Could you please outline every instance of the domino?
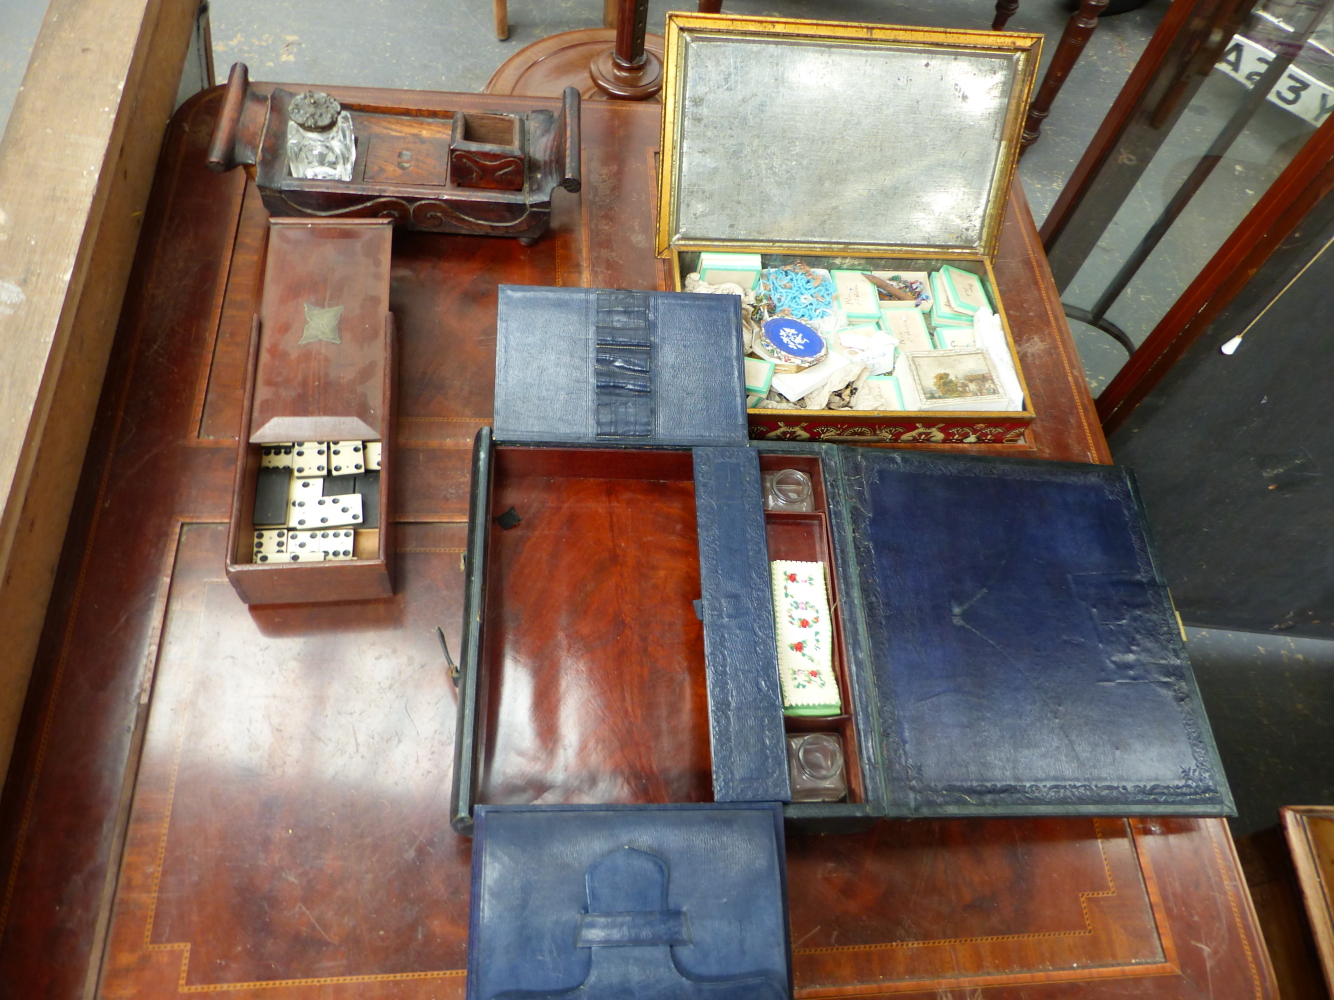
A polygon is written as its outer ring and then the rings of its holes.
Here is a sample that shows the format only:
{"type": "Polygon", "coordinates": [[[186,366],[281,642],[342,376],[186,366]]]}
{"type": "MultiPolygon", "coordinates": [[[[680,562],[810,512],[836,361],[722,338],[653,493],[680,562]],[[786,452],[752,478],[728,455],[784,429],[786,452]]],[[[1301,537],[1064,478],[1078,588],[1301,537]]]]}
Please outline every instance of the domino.
{"type": "Polygon", "coordinates": [[[354,558],[354,530],[350,529],[336,529],[319,532],[319,544],[329,560],[349,560],[354,558]]]}
{"type": "Polygon", "coordinates": [[[365,455],[365,463],[366,471],[377,471],[381,469],[381,442],[377,441],[364,441],[365,455]]]}
{"type": "Polygon", "coordinates": [[[261,459],[261,468],[292,469],[293,443],[276,443],[262,446],[261,459]]]}
{"type": "Polygon", "coordinates": [[[325,442],[295,442],[293,446],[292,467],[294,474],[298,477],[313,477],[324,476],[327,471],[327,457],[328,449],[325,442]]]}
{"type": "Polygon", "coordinates": [[[301,520],[315,500],[322,496],[324,477],[312,477],[306,478],[293,476],[288,496],[286,526],[290,528],[311,526],[301,520]]]}
{"type": "Polygon", "coordinates": [[[312,499],[321,496],[324,491],[325,477],[303,477],[293,476],[290,484],[288,496],[289,502],[299,499],[312,499]]]}
{"type": "Polygon", "coordinates": [[[380,473],[376,471],[371,471],[356,477],[355,492],[362,497],[363,511],[363,520],[361,526],[365,528],[375,528],[379,526],[380,489],[380,473]]]}
{"type": "Polygon", "coordinates": [[[283,556],[273,557],[277,560],[284,560],[295,563],[306,562],[321,562],[325,561],[325,554],[319,551],[309,552],[292,552],[290,551],[283,556]]]}
{"type": "Polygon", "coordinates": [[[342,496],[322,497],[308,500],[301,497],[293,501],[289,509],[288,526],[294,528],[317,529],[352,526],[362,524],[362,504],[360,495],[351,494],[342,496]]]}
{"type": "Polygon", "coordinates": [[[317,553],[323,556],[323,549],[319,542],[319,531],[313,531],[301,530],[299,531],[290,531],[287,540],[287,548],[288,554],[297,553],[308,556],[317,553]]]}
{"type": "Polygon", "coordinates": [[[286,550],[286,529],[278,528],[276,529],[258,530],[254,532],[255,538],[253,556],[253,561],[257,563],[265,563],[279,560],[286,550]]]}
{"type": "Polygon", "coordinates": [[[336,441],[329,443],[328,452],[329,473],[334,476],[354,475],[365,471],[363,441],[336,441]]]}
{"type": "Polygon", "coordinates": [[[290,469],[274,467],[265,468],[261,467],[257,475],[255,502],[252,517],[252,524],[257,528],[284,526],[289,505],[291,473],[290,469]]]}
{"type": "Polygon", "coordinates": [[[314,502],[314,509],[315,527],[341,527],[361,524],[363,520],[362,499],[357,493],[339,496],[321,497],[314,502]]]}

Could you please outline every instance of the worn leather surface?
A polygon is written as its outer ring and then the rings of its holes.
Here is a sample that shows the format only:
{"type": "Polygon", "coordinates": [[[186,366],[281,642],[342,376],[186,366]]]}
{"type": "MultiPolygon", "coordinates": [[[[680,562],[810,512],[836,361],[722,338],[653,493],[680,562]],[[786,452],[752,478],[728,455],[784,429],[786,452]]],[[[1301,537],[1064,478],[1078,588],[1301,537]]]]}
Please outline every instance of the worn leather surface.
{"type": "Polygon", "coordinates": [[[709,997],[715,1000],[783,1000],[791,990],[781,809],[777,804],[695,805],[476,807],[467,986],[468,1000],[492,1000],[497,997],[586,997],[590,1000],[709,997]]]}
{"type": "Polygon", "coordinates": [[[712,760],[714,801],[787,801],[790,796],[777,658],[758,451],[748,448],[696,448],[693,452],[712,760]]]}
{"type": "Polygon", "coordinates": [[[848,515],[876,692],[888,814],[925,816],[1105,813],[1228,814],[1233,807],[1165,586],[1154,564],[1130,474],[1116,467],[987,458],[920,455],[840,448],[848,515]]]}
{"type": "Polygon", "coordinates": [[[494,430],[501,443],[604,443],[634,445],[744,445],[747,440],[739,301],[732,297],[679,293],[503,285],[499,286],[494,430]]]}

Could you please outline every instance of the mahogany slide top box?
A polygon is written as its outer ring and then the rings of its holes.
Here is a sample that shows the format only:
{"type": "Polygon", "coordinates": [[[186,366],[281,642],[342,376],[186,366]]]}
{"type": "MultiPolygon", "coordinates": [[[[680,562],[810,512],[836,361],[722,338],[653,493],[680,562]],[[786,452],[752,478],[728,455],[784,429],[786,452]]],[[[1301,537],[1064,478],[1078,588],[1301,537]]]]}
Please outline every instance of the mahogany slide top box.
{"type": "Polygon", "coordinates": [[[386,219],[325,222],[288,218],[270,219],[269,244],[260,317],[260,340],[250,437],[251,443],[306,441],[383,440],[388,413],[383,376],[384,342],[389,300],[391,221],[386,219]]]}

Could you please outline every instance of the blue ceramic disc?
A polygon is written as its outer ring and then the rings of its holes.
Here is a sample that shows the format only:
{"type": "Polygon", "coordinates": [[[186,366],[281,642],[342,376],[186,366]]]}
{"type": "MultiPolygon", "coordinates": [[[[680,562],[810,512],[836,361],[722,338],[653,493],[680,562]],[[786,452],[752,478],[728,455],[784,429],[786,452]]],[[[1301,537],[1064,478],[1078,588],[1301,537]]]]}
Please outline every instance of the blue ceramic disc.
{"type": "Polygon", "coordinates": [[[824,338],[807,324],[794,319],[783,317],[775,317],[764,322],[762,329],[763,335],[767,343],[776,354],[794,359],[799,362],[804,361],[809,362],[820,358],[827,350],[824,338]]]}

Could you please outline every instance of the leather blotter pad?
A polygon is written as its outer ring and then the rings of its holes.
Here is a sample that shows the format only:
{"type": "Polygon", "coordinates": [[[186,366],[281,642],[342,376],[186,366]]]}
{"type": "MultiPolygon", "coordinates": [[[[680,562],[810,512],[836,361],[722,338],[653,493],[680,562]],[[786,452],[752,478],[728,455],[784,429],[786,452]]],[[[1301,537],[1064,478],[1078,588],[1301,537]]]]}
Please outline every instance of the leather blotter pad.
{"type": "Polygon", "coordinates": [[[494,425],[496,441],[512,443],[609,443],[640,447],[658,445],[744,445],[747,441],[740,303],[736,296],[501,285],[499,294],[494,425]]]}
{"type": "Polygon", "coordinates": [[[467,985],[468,1000],[493,1000],[504,997],[622,1000],[635,996],[709,1000],[783,1000],[791,994],[781,807],[759,803],[728,805],[476,807],[467,985]]]}
{"type": "Polygon", "coordinates": [[[1117,467],[985,458],[916,456],[840,448],[848,515],[875,679],[889,815],[966,815],[1054,813],[1230,813],[1233,806],[1164,583],[1155,568],[1131,477],[1117,467]]]}

